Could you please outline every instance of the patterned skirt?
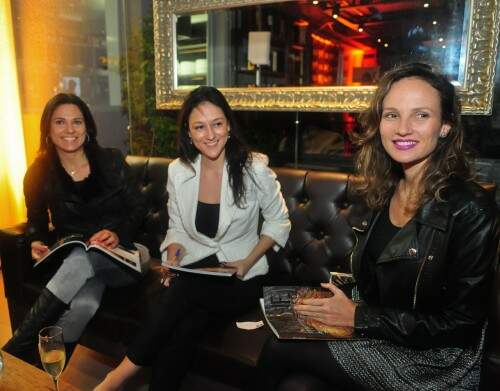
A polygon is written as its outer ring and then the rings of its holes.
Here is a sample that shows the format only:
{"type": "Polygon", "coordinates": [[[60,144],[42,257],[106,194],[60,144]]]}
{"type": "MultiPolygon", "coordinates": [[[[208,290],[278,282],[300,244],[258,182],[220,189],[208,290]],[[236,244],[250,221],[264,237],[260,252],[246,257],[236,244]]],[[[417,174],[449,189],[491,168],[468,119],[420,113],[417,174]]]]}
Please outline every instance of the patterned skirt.
{"type": "Polygon", "coordinates": [[[425,350],[419,350],[397,345],[385,340],[372,339],[360,340],[341,340],[329,341],[328,345],[334,358],[349,376],[358,384],[367,390],[380,391],[418,390],[437,391],[451,390],[458,391],[465,391],[478,390],[480,377],[482,356],[486,327],[484,327],[479,341],[476,346],[465,349],[456,347],[436,348],[425,350]]]}

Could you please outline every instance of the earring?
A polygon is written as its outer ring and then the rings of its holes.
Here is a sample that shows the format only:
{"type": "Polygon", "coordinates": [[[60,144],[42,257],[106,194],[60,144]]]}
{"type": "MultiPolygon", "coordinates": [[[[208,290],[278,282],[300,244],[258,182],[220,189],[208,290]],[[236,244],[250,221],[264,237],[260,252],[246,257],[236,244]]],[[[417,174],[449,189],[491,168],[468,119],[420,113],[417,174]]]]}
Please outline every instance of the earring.
{"type": "Polygon", "coordinates": [[[439,134],[440,139],[441,138],[446,138],[447,134],[448,133],[442,132],[439,134]]]}
{"type": "Polygon", "coordinates": [[[45,141],[47,146],[50,144],[50,138],[47,136],[46,135],[45,141]]]}
{"type": "Polygon", "coordinates": [[[90,141],[90,137],[88,133],[86,133],[86,143],[89,143],[90,141]]]}
{"type": "Polygon", "coordinates": [[[192,143],[193,145],[192,138],[189,138],[189,142],[192,146],[192,143]]]}
{"type": "Polygon", "coordinates": [[[230,130],[229,126],[227,132],[228,130],[228,138],[227,136],[228,139],[231,138],[230,130]]]}

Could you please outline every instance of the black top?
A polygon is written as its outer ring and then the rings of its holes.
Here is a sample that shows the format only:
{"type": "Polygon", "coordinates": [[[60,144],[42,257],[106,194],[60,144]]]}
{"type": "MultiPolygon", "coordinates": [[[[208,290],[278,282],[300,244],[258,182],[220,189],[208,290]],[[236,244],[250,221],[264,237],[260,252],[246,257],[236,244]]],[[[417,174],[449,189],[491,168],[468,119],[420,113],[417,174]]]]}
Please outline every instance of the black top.
{"type": "Polygon", "coordinates": [[[61,165],[57,155],[44,154],[39,156],[28,169],[24,179],[24,189],[28,218],[27,234],[30,241],[40,240],[50,245],[49,222],[55,227],[55,237],[59,238],[72,234],[81,234],[86,238],[103,229],[114,231],[124,245],[129,245],[141,229],[142,221],[146,214],[146,201],[140,190],[135,177],[120,151],[113,149],[95,147],[86,151],[90,167],[90,175],[82,181],[74,182],[61,165]]]}
{"type": "Polygon", "coordinates": [[[198,201],[197,208],[195,223],[197,231],[202,234],[210,238],[214,238],[217,232],[219,223],[219,214],[220,204],[210,204],[198,201]]]}
{"type": "Polygon", "coordinates": [[[385,248],[395,235],[402,229],[392,224],[389,215],[389,205],[386,205],[381,212],[379,217],[374,226],[366,247],[363,263],[362,263],[360,276],[366,289],[362,290],[375,294],[376,298],[378,290],[375,268],[376,261],[378,260],[385,248]]]}

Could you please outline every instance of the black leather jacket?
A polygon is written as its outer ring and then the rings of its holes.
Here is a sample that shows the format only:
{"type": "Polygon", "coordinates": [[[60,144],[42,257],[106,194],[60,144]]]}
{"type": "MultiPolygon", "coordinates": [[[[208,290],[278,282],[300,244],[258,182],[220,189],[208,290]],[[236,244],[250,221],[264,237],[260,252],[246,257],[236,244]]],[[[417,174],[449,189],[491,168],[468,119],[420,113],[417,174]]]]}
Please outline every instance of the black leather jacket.
{"type": "MultiPolygon", "coordinates": [[[[361,296],[366,303],[358,306],[355,313],[355,327],[358,333],[369,337],[387,339],[399,344],[421,348],[444,346],[468,346],[478,341],[479,331],[486,319],[489,293],[496,265],[499,236],[499,225],[498,212],[491,196],[477,184],[456,181],[446,192],[443,202],[433,200],[424,204],[410,222],[402,228],[386,247],[376,262],[375,272],[379,292],[366,293],[363,286],[359,286],[361,296]]],[[[351,266],[355,277],[359,278],[364,250],[374,224],[380,213],[355,213],[349,218],[357,239],[357,244],[351,258],[351,266]]]]}
{"type": "Polygon", "coordinates": [[[27,234],[30,240],[40,240],[49,244],[49,215],[57,237],[73,234],[82,234],[87,238],[102,229],[108,229],[116,233],[123,244],[130,244],[141,224],[146,213],[145,201],[121,152],[115,149],[96,148],[86,151],[91,170],[90,183],[83,192],[77,187],[61,165],[57,157],[39,156],[28,169],[24,179],[24,190],[28,216],[27,234]]]}

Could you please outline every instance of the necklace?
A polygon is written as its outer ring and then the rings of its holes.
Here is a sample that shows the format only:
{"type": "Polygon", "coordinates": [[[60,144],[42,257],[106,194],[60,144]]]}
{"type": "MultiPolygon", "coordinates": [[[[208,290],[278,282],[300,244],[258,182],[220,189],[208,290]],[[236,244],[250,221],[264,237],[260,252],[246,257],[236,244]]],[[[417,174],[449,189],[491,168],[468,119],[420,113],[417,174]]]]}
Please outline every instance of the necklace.
{"type": "Polygon", "coordinates": [[[78,166],[73,169],[66,169],[70,176],[73,177],[77,174],[79,170],[87,166],[88,166],[88,161],[87,161],[79,166],[78,166]]]}

